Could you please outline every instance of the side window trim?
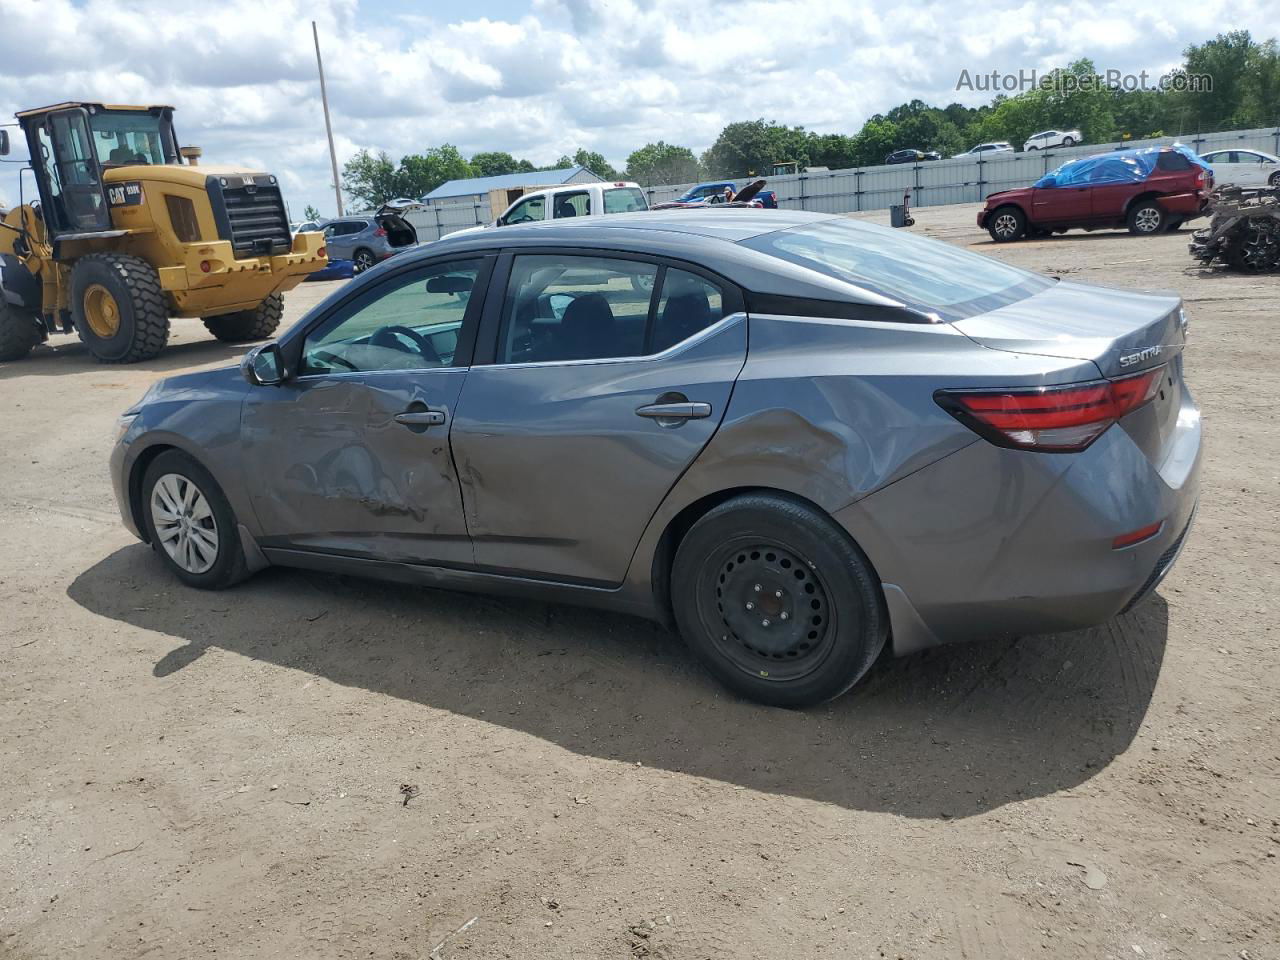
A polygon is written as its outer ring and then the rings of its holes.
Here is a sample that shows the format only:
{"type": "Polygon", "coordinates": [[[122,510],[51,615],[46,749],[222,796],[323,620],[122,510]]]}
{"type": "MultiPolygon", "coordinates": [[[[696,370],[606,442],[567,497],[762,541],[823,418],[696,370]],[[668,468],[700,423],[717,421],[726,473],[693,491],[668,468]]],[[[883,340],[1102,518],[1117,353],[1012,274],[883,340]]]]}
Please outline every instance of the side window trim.
{"type": "MultiPolygon", "coordinates": [[[[722,301],[722,317],[695,336],[720,327],[738,316],[746,314],[746,293],[737,285],[699,265],[659,254],[655,255],[603,248],[505,247],[498,257],[488,284],[490,293],[486,298],[484,313],[478,328],[476,347],[472,359],[472,366],[526,367],[576,364],[628,362],[661,358],[678,349],[679,343],[660,352],[631,357],[509,363],[497,363],[497,353],[509,281],[514,258],[520,255],[553,255],[591,257],[637,261],[658,266],[660,276],[656,278],[650,301],[649,317],[651,321],[662,291],[662,280],[668,267],[698,276],[720,290],[722,301]]],[[[649,340],[652,322],[647,323],[645,350],[650,348],[649,340]]]]}

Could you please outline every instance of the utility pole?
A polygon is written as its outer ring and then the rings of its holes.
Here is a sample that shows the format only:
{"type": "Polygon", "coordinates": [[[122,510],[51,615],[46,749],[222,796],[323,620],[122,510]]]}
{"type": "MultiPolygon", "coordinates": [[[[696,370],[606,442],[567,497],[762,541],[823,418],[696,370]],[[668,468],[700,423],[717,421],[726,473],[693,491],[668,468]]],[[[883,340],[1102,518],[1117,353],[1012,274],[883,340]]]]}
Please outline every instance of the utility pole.
{"type": "Polygon", "coordinates": [[[338,217],[344,216],[344,210],[334,143],[321,55],[316,22],[312,22],[323,109],[326,127],[337,210],[338,217]]]}

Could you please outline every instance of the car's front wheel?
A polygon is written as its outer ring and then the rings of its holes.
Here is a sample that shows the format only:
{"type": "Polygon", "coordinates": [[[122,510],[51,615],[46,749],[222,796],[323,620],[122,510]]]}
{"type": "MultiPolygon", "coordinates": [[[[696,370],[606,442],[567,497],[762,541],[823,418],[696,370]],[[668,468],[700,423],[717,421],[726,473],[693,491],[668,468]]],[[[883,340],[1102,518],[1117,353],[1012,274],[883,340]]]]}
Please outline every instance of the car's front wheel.
{"type": "Polygon", "coordinates": [[[177,450],[163,452],[147,467],[142,484],[142,512],[148,538],[153,548],[169,568],[188,585],[206,589],[221,589],[244,579],[248,573],[234,514],[230,504],[211,474],[193,458],[177,450]]]}
{"type": "Polygon", "coordinates": [[[811,506],[776,495],[748,494],[724,502],[699,519],[681,540],[672,569],[672,603],[679,630],[698,658],[722,683],[744,697],[775,706],[804,707],[840,696],[864,675],[882,649],[888,630],[880,587],[869,562],[845,532],[811,506]]]}
{"type": "Polygon", "coordinates": [[[1127,219],[1128,229],[1132,234],[1145,236],[1159,233],[1164,230],[1167,222],[1167,217],[1163,209],[1153,200],[1145,200],[1136,204],[1130,209],[1127,219]]]}
{"type": "Polygon", "coordinates": [[[1276,171],[1271,174],[1268,181],[1270,186],[1276,188],[1280,188],[1280,171],[1276,171]]]}
{"type": "Polygon", "coordinates": [[[993,240],[1000,243],[1015,241],[1025,234],[1027,227],[1026,217],[1019,208],[1011,206],[1000,207],[992,213],[988,223],[988,231],[993,240]]]}

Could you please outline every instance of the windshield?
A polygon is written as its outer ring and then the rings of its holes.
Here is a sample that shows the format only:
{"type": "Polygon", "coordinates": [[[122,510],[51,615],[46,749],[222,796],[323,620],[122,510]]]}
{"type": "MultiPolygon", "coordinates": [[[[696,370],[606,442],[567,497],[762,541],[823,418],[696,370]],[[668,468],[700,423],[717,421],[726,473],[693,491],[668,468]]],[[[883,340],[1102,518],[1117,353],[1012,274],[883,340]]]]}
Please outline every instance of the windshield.
{"type": "Polygon", "coordinates": [[[850,283],[926,313],[934,313],[944,320],[957,320],[1016,302],[1050,286],[1053,280],[938,241],[847,218],[839,218],[745,239],[742,245],[850,283]]]}
{"type": "Polygon", "coordinates": [[[94,135],[99,159],[104,165],[155,164],[176,163],[176,149],[166,149],[164,127],[168,125],[158,116],[146,111],[98,111],[89,115],[89,125],[94,135]]]}

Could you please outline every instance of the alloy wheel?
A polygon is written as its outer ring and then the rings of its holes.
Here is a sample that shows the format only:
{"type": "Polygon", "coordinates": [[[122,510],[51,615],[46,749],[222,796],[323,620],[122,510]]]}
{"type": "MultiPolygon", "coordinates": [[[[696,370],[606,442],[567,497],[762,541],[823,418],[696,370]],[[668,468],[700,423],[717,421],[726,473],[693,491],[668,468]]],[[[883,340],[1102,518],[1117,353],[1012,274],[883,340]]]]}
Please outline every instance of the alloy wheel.
{"type": "Polygon", "coordinates": [[[1018,224],[1016,217],[1008,212],[995,218],[993,226],[994,231],[1002,237],[1011,237],[1017,234],[1018,224]]]}
{"type": "Polygon", "coordinates": [[[1135,225],[1140,232],[1147,233],[1152,233],[1160,228],[1162,217],[1160,211],[1153,207],[1147,206],[1137,211],[1135,215],[1135,225]]]}
{"type": "Polygon", "coordinates": [[[356,273],[361,273],[369,269],[374,265],[374,261],[371,255],[365,251],[361,251],[355,255],[354,269],[356,273]]]}
{"type": "Polygon", "coordinates": [[[170,559],[182,569],[193,574],[206,573],[217,561],[219,549],[219,534],[217,523],[208,500],[202,491],[188,477],[171,473],[160,477],[153,486],[150,504],[151,516],[158,541],[170,559]]]}

